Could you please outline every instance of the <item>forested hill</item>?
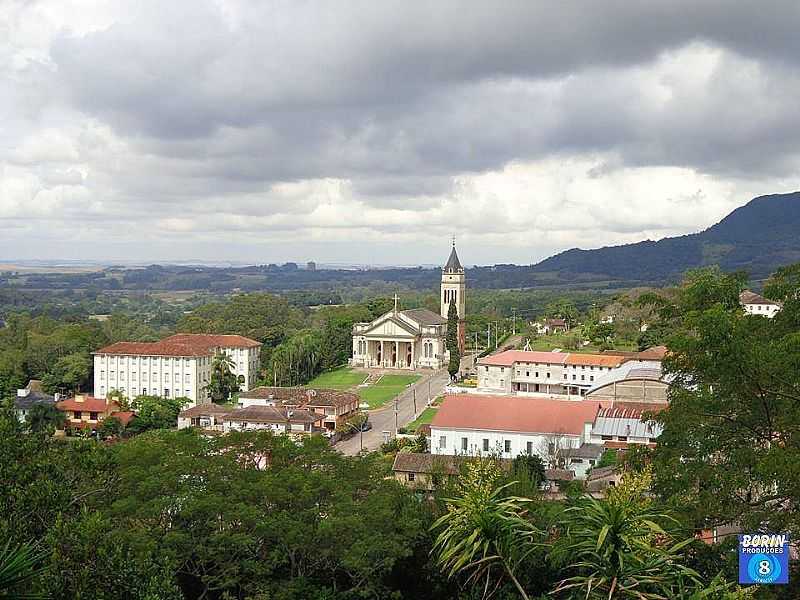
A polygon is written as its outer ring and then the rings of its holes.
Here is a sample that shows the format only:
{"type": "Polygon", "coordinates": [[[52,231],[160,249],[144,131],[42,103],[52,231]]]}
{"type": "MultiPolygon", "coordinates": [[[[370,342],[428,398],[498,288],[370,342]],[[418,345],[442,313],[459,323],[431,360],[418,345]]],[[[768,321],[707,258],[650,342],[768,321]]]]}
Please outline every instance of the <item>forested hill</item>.
{"type": "Polygon", "coordinates": [[[704,231],[695,234],[591,250],[571,249],[547,259],[534,266],[533,271],[540,274],[549,274],[559,279],[608,279],[634,281],[664,281],[678,278],[687,269],[716,264],[726,271],[747,270],[756,278],[764,277],[780,266],[800,261],[800,238],[797,234],[800,224],[800,192],[762,196],[735,210],[718,223],[704,231]]]}

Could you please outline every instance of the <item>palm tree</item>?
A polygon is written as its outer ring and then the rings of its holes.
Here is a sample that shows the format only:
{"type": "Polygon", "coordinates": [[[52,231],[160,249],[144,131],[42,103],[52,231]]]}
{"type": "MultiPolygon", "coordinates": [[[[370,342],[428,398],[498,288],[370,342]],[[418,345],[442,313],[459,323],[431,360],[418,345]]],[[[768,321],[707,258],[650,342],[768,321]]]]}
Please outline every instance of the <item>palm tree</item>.
{"type": "Polygon", "coordinates": [[[29,589],[32,582],[44,569],[42,565],[45,554],[31,545],[27,544],[12,546],[9,539],[0,551],[0,599],[13,599],[18,600],[47,598],[44,594],[38,593],[16,591],[25,588],[29,589]]]}
{"type": "Polygon", "coordinates": [[[498,485],[499,471],[494,461],[478,460],[467,465],[467,472],[460,485],[460,497],[447,500],[447,513],[438,519],[431,528],[439,531],[432,550],[440,567],[450,578],[462,573],[468,574],[467,583],[483,581],[484,597],[490,594],[489,588],[492,580],[497,579],[492,593],[500,586],[504,575],[510,579],[523,599],[528,600],[528,596],[515,574],[515,568],[535,549],[534,538],[538,533],[530,522],[524,518],[524,506],[529,500],[517,497],[505,497],[504,493],[511,484],[498,485]]]}

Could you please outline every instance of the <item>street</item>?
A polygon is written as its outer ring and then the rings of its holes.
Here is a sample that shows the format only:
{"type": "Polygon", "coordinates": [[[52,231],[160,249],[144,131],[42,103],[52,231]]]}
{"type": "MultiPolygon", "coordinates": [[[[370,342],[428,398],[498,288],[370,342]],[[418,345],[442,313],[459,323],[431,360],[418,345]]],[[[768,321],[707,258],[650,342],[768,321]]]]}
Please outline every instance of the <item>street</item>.
{"type": "MultiPolygon", "coordinates": [[[[443,394],[445,386],[449,383],[450,378],[446,368],[438,371],[428,373],[397,397],[397,426],[402,427],[414,420],[414,390],[416,390],[416,401],[417,415],[424,410],[428,399],[429,381],[430,383],[430,401],[443,394]]],[[[369,412],[369,420],[372,424],[372,429],[363,433],[363,449],[369,451],[377,450],[385,440],[384,431],[389,432],[389,437],[394,437],[395,431],[395,401],[391,401],[381,408],[369,412]]],[[[334,446],[346,455],[353,455],[358,454],[361,448],[361,440],[362,434],[357,433],[348,439],[339,442],[334,446]]],[[[471,364],[472,358],[468,356],[462,359],[462,368],[471,364]]]]}

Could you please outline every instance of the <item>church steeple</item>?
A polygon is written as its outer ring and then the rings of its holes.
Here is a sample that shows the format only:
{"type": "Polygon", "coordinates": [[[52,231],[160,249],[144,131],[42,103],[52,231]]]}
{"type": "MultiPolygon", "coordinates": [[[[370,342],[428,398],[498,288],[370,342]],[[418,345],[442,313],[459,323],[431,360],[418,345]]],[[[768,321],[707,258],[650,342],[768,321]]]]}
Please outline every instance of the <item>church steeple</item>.
{"type": "Polygon", "coordinates": [[[458,329],[459,346],[463,354],[465,341],[465,312],[466,308],[465,297],[466,286],[465,271],[460,261],[456,249],[454,236],[452,242],[452,247],[449,257],[442,270],[441,289],[441,306],[440,315],[447,319],[449,307],[451,302],[455,303],[459,320],[458,329]]]}
{"type": "Polygon", "coordinates": [[[454,273],[463,273],[464,270],[461,264],[457,254],[455,243],[455,237],[453,237],[452,245],[452,249],[448,259],[443,269],[445,272],[454,273]]]}

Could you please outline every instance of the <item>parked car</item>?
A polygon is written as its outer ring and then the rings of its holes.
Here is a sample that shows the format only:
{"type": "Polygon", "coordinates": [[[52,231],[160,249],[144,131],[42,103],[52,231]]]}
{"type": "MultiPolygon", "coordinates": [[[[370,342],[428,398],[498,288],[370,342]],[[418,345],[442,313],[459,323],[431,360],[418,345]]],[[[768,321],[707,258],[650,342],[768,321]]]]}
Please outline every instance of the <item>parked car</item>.
{"type": "Polygon", "coordinates": [[[372,423],[368,421],[366,421],[360,425],[359,431],[364,432],[368,431],[372,429],[372,423]]]}

